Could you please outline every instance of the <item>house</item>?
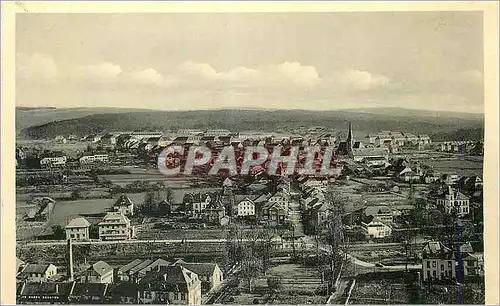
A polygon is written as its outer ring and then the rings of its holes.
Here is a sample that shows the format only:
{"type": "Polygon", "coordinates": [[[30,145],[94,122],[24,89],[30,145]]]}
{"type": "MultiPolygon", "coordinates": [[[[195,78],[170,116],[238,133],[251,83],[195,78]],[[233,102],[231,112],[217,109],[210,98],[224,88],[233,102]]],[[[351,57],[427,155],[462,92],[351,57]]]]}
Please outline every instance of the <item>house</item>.
{"type": "Polygon", "coordinates": [[[365,216],[373,216],[373,220],[376,222],[382,222],[388,224],[393,223],[394,218],[392,210],[387,206],[367,206],[364,212],[365,216]]]}
{"type": "Polygon", "coordinates": [[[405,216],[409,215],[414,208],[415,208],[414,205],[403,204],[401,205],[397,205],[393,206],[393,210],[392,212],[393,216],[397,216],[395,215],[401,216],[405,216]]]}
{"type": "Polygon", "coordinates": [[[17,284],[16,293],[16,304],[57,304],[64,305],[68,304],[69,296],[75,284],[74,282],[61,283],[45,282],[37,282],[31,283],[23,282],[17,284]]]}
{"type": "Polygon", "coordinates": [[[119,212],[125,215],[133,216],[134,214],[134,204],[131,200],[126,194],[122,194],[113,205],[113,209],[115,212],[119,212]]]}
{"type": "Polygon", "coordinates": [[[199,193],[195,194],[190,193],[185,195],[183,200],[183,204],[184,204],[189,215],[196,218],[202,218],[204,212],[207,207],[212,201],[211,195],[207,193],[203,194],[199,193]]]}
{"type": "Polygon", "coordinates": [[[427,184],[433,183],[434,182],[439,181],[442,175],[439,173],[432,171],[430,171],[424,174],[424,182],[427,184]]]}
{"type": "Polygon", "coordinates": [[[109,284],[107,283],[75,283],[70,294],[68,298],[70,304],[108,304],[106,297],[109,284]]]}
{"type": "Polygon", "coordinates": [[[24,261],[16,257],[16,275],[21,272],[24,268],[26,264],[24,261]]]}
{"type": "Polygon", "coordinates": [[[276,203],[284,209],[287,214],[288,214],[290,201],[290,194],[286,190],[282,190],[282,191],[277,192],[269,198],[268,202],[273,204],[276,203]]]}
{"type": "Polygon", "coordinates": [[[380,239],[386,238],[391,236],[392,234],[392,229],[390,226],[383,222],[374,220],[374,217],[370,216],[369,216],[361,223],[362,227],[365,231],[366,235],[371,238],[380,239]]]}
{"type": "Polygon", "coordinates": [[[458,182],[459,181],[459,177],[458,174],[454,173],[447,173],[443,174],[442,178],[441,178],[443,182],[447,185],[452,185],[458,182]]]}
{"type": "Polygon", "coordinates": [[[112,304],[118,305],[127,304],[137,304],[138,292],[138,286],[136,283],[126,282],[122,282],[117,284],[108,284],[106,295],[108,301],[112,304]]]}
{"type": "Polygon", "coordinates": [[[370,144],[374,144],[376,143],[377,135],[371,134],[369,135],[368,135],[365,137],[368,141],[370,144]]]}
{"type": "Polygon", "coordinates": [[[435,241],[431,241],[426,244],[423,249],[422,254],[422,276],[424,281],[448,279],[456,279],[456,264],[453,251],[445,246],[441,242],[435,241]]]}
{"type": "Polygon", "coordinates": [[[153,261],[152,259],[148,259],[143,261],[137,265],[133,267],[129,270],[128,274],[130,281],[136,282],[139,280],[140,280],[139,272],[154,262],[153,261]]]}
{"type": "Polygon", "coordinates": [[[114,278],[113,275],[113,270],[110,265],[103,261],[98,261],[85,270],[85,271],[81,277],[81,282],[90,283],[113,283],[114,278]]]}
{"type": "Polygon", "coordinates": [[[412,144],[414,145],[418,143],[419,141],[419,137],[411,133],[404,133],[404,135],[406,139],[406,143],[412,144]]]}
{"type": "Polygon", "coordinates": [[[125,240],[135,238],[135,230],[130,221],[125,215],[120,212],[108,212],[101,222],[98,224],[99,230],[99,240],[125,240]]]}
{"type": "Polygon", "coordinates": [[[308,216],[309,222],[311,227],[316,230],[320,229],[323,224],[327,221],[332,213],[332,211],[331,206],[327,203],[323,201],[317,201],[308,211],[308,216]]]}
{"type": "Polygon", "coordinates": [[[63,144],[67,143],[67,139],[63,136],[61,135],[57,135],[59,136],[56,136],[54,140],[55,140],[55,142],[59,143],[63,143],[63,144]]]}
{"type": "Polygon", "coordinates": [[[66,234],[66,239],[77,240],[88,240],[90,239],[89,230],[90,224],[85,218],[81,217],[78,217],[73,219],[67,224],[65,228],[66,234]]]}
{"type": "Polygon", "coordinates": [[[219,287],[223,280],[223,273],[217,263],[188,263],[180,260],[176,262],[175,261],[174,265],[180,265],[189,270],[197,274],[202,283],[202,293],[205,293],[211,290],[219,287]]]}
{"type": "Polygon", "coordinates": [[[198,275],[180,265],[163,267],[160,271],[149,274],[140,281],[138,287],[138,304],[174,304],[197,305],[201,305],[201,282],[198,275]]]}
{"type": "Polygon", "coordinates": [[[67,157],[65,156],[56,156],[54,157],[45,157],[40,160],[40,165],[42,168],[49,167],[60,167],[65,166],[67,161],[67,157]]]}
{"type": "Polygon", "coordinates": [[[150,272],[153,271],[159,271],[161,267],[165,267],[170,265],[172,263],[162,259],[157,259],[149,264],[138,271],[137,270],[136,276],[139,280],[140,279],[150,272]]]}
{"type": "Polygon", "coordinates": [[[55,202],[56,201],[51,198],[47,197],[43,197],[41,198],[37,198],[36,201],[36,206],[30,209],[28,212],[24,217],[26,221],[41,220],[48,220],[52,211],[54,207],[55,202]]]}
{"type": "Polygon", "coordinates": [[[469,209],[469,198],[459,191],[458,191],[450,186],[448,186],[448,192],[443,196],[437,199],[436,202],[437,206],[443,209],[446,213],[450,214],[455,211],[458,215],[468,215],[470,210],[469,209]]]}
{"type": "Polygon", "coordinates": [[[235,200],[237,215],[239,217],[245,217],[256,216],[256,206],[254,202],[253,201],[256,197],[253,195],[237,195],[235,196],[235,200]]]}
{"type": "Polygon", "coordinates": [[[469,254],[464,254],[462,259],[463,265],[463,270],[464,276],[468,277],[475,276],[484,276],[484,254],[482,253],[467,253],[469,254]]]}
{"type": "Polygon", "coordinates": [[[277,245],[279,250],[291,251],[304,249],[305,247],[304,235],[300,233],[295,233],[292,231],[288,231],[278,237],[280,238],[279,242],[281,242],[277,245]]]}
{"type": "Polygon", "coordinates": [[[276,223],[277,224],[283,224],[287,219],[287,215],[285,210],[281,204],[277,202],[267,202],[262,208],[262,220],[276,223]]]}
{"type": "Polygon", "coordinates": [[[425,134],[423,134],[418,136],[418,142],[423,145],[426,145],[431,143],[431,140],[429,136],[425,134]]]}
{"type": "Polygon", "coordinates": [[[415,170],[408,166],[407,165],[398,175],[398,176],[402,181],[407,182],[417,182],[421,180],[421,174],[416,168],[415,170]]]}
{"type": "Polygon", "coordinates": [[[83,156],[79,158],[79,163],[82,164],[104,163],[107,163],[109,160],[109,156],[106,154],[98,154],[96,155],[89,155],[83,156]]]}
{"type": "Polygon", "coordinates": [[[46,282],[53,278],[57,275],[57,267],[52,264],[27,264],[19,275],[19,278],[28,282],[46,282]]]}
{"type": "Polygon", "coordinates": [[[204,222],[211,224],[222,225],[223,219],[225,216],[225,208],[220,199],[217,199],[217,200],[210,203],[206,208],[203,217],[204,222]]]}
{"type": "Polygon", "coordinates": [[[364,162],[369,164],[378,165],[385,165],[388,161],[389,151],[385,146],[377,148],[362,148],[353,150],[353,157],[354,161],[359,162],[364,162]]]}
{"type": "Polygon", "coordinates": [[[116,279],[122,282],[127,282],[131,280],[129,273],[131,269],[143,262],[143,261],[139,259],[136,259],[131,262],[119,268],[116,272],[116,279]]]}

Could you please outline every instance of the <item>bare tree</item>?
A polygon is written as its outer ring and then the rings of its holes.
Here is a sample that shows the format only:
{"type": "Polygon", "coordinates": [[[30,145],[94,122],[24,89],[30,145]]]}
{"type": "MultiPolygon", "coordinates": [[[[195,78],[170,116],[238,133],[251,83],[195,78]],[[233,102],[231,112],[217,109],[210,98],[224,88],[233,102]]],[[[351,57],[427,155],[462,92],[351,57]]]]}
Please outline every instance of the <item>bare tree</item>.
{"type": "Polygon", "coordinates": [[[241,269],[241,274],[243,278],[247,280],[249,291],[252,292],[252,280],[262,272],[267,270],[272,253],[272,235],[262,229],[255,229],[243,230],[234,224],[230,230],[227,237],[227,246],[228,256],[231,264],[239,264],[241,269]]]}
{"type": "Polygon", "coordinates": [[[329,206],[327,218],[322,227],[322,235],[324,240],[328,247],[328,260],[330,268],[329,275],[330,285],[329,287],[330,291],[334,281],[334,275],[342,264],[344,260],[342,253],[342,249],[344,248],[344,229],[342,221],[342,216],[344,212],[344,207],[348,199],[330,187],[327,190],[325,194],[325,199],[329,206]]]}

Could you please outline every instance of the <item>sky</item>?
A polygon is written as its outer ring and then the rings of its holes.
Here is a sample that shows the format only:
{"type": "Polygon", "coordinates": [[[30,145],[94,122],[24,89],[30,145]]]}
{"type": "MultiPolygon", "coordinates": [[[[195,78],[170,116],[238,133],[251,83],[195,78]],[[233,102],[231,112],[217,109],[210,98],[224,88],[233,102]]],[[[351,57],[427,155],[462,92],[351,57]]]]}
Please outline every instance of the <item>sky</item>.
{"type": "Polygon", "coordinates": [[[18,14],[16,21],[16,106],[88,107],[99,106],[177,110],[221,108],[284,108],[319,110],[376,107],[399,107],[434,110],[446,110],[483,113],[483,24],[481,12],[337,12],[305,13],[254,13],[62,14],[18,14]]]}

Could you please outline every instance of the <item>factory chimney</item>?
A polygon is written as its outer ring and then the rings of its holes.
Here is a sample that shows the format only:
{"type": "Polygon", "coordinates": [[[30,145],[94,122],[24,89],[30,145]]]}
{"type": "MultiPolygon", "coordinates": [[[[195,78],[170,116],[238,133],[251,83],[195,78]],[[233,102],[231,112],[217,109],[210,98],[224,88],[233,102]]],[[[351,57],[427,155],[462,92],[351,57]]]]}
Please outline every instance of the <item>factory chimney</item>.
{"type": "Polygon", "coordinates": [[[68,258],[67,263],[68,261],[68,268],[67,266],[68,272],[68,277],[70,282],[73,281],[74,281],[74,273],[73,260],[72,245],[72,241],[73,240],[69,239],[67,241],[67,247],[68,255],[67,253],[68,258]]]}

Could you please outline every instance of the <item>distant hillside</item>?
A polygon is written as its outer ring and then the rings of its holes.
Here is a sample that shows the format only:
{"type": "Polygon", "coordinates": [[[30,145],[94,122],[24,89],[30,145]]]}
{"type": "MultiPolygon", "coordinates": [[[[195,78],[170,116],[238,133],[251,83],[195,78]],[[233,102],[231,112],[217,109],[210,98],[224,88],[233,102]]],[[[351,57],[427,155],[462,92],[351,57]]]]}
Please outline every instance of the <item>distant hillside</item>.
{"type": "Polygon", "coordinates": [[[396,116],[392,114],[375,114],[366,112],[344,111],[266,110],[224,110],[182,111],[177,112],[155,111],[149,111],[106,114],[95,114],[82,117],[47,123],[22,129],[21,137],[38,139],[51,138],[61,134],[65,135],[74,134],[81,136],[104,131],[163,130],[186,128],[205,129],[221,128],[236,131],[256,130],[261,131],[275,131],[279,128],[297,128],[302,125],[309,127],[321,125],[339,131],[345,131],[347,127],[347,122],[351,121],[357,134],[362,133],[372,133],[382,130],[393,130],[416,133],[425,133],[429,134],[454,132],[459,126],[465,129],[482,129],[483,125],[482,117],[478,119],[473,115],[469,118],[458,118],[451,116],[406,115],[396,116]]]}
{"type": "Polygon", "coordinates": [[[366,113],[383,115],[400,116],[412,116],[423,117],[446,118],[450,118],[472,120],[484,120],[484,114],[472,113],[457,112],[447,111],[435,111],[416,109],[411,109],[395,107],[375,107],[373,108],[344,109],[344,111],[359,113],[366,113]]]}
{"type": "Polygon", "coordinates": [[[66,108],[44,107],[16,107],[16,131],[18,132],[23,129],[32,126],[40,125],[51,122],[82,117],[95,114],[112,113],[118,113],[144,111],[144,110],[133,109],[101,107],[89,108],[66,108]]]}
{"type": "Polygon", "coordinates": [[[434,132],[429,135],[434,142],[449,141],[473,140],[484,140],[484,128],[460,128],[456,130],[449,132],[434,132]]]}

